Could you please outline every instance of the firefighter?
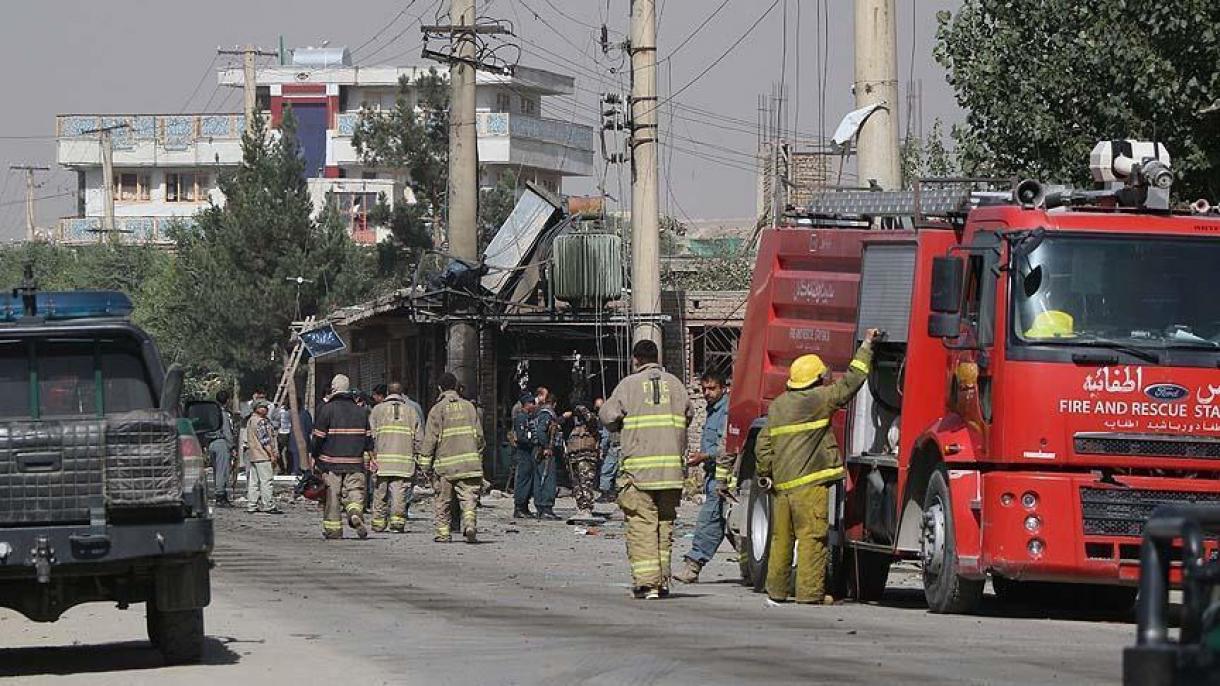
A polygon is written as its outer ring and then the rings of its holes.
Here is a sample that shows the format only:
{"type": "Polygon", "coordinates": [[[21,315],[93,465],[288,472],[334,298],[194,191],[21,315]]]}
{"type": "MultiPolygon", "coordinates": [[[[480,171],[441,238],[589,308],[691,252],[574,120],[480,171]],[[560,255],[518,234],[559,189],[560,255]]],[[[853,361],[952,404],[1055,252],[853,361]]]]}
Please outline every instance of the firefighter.
{"type": "Polygon", "coordinates": [[[834,599],[824,594],[827,551],[829,485],[846,477],[843,461],[830,423],[834,413],[848,404],[868,378],[873,352],[871,348],[880,335],[876,329],[870,329],[844,376],[833,382],[830,370],[817,355],[805,355],[797,358],[790,367],[786,391],[770,404],[766,426],[757,439],[756,466],[760,486],[774,492],[771,517],[770,557],[766,582],[768,603],[786,602],[788,598],[794,542],[797,549],[796,603],[829,604],[834,599]]]}
{"type": "Polygon", "coordinates": [[[338,373],[332,380],[329,398],[319,410],[312,434],[311,454],[314,459],[316,470],[320,472],[327,487],[322,526],[325,539],[342,539],[344,512],[350,525],[361,539],[367,538],[368,531],[363,518],[366,487],[365,474],[365,455],[373,449],[368,412],[357,404],[350,390],[350,382],[347,376],[338,373]]]}
{"type": "Polygon", "coordinates": [[[434,542],[446,543],[451,540],[450,528],[452,502],[455,492],[460,502],[462,533],[468,543],[477,543],[477,509],[479,493],[482,486],[482,452],[484,448],[484,438],[477,410],[473,404],[459,395],[456,377],[448,371],[439,380],[441,396],[428,415],[419,458],[420,468],[435,475],[434,518],[435,531],[434,542]]]}
{"type": "Polygon", "coordinates": [[[422,419],[403,393],[401,383],[388,384],[382,401],[375,406],[370,414],[370,427],[373,433],[376,462],[376,480],[373,509],[372,530],[379,532],[388,529],[396,533],[405,533],[410,488],[416,467],[416,456],[419,446],[422,419]]]}
{"type": "Polygon", "coordinates": [[[687,426],[691,417],[691,406],[687,390],[678,378],[664,371],[658,364],[659,352],[656,343],[646,339],[637,342],[632,349],[634,373],[621,381],[599,412],[602,423],[612,431],[621,431],[622,462],[618,479],[618,502],[624,514],[627,530],[627,552],[633,579],[633,595],[637,598],[656,599],[668,595],[673,528],[683,484],[683,455],[685,451],[687,426]]]}

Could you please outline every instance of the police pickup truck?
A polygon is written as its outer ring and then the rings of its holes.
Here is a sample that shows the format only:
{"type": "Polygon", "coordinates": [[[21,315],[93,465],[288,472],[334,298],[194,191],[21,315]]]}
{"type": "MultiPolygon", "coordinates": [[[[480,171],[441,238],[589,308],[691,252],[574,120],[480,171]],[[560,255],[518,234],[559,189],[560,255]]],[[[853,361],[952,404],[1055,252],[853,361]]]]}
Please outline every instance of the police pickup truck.
{"type": "Polygon", "coordinates": [[[36,621],[55,622],[65,610],[85,602],[108,601],[125,610],[131,603],[145,603],[149,640],[169,664],[198,661],[203,647],[203,609],[210,601],[209,571],[214,529],[207,500],[204,457],[195,432],[210,430],[186,419],[180,401],[183,373],[176,365],[165,371],[151,337],[128,320],[132,306],[125,294],[102,291],[39,292],[29,266],[23,285],[0,297],[0,604],[36,621]]]}

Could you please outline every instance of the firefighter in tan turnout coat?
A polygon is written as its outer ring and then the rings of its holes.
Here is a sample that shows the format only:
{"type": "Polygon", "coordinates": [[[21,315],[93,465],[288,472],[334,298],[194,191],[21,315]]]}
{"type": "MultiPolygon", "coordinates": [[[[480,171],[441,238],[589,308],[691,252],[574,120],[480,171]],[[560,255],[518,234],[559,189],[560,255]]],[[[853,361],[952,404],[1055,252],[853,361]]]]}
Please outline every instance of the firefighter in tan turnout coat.
{"type": "Polygon", "coordinates": [[[386,531],[387,525],[390,531],[400,533],[405,532],[408,500],[416,466],[416,459],[422,438],[422,421],[413,404],[406,400],[401,383],[391,383],[388,387],[388,394],[384,401],[375,406],[370,414],[370,424],[373,434],[376,459],[376,479],[374,495],[372,527],[374,531],[386,531]]]}
{"type": "Polygon", "coordinates": [[[456,377],[447,371],[440,379],[441,396],[428,414],[419,460],[422,470],[435,473],[434,521],[436,542],[450,542],[451,503],[455,492],[460,503],[462,532],[468,543],[477,543],[477,516],[476,511],[483,476],[481,455],[484,447],[484,436],[476,407],[458,394],[456,377]]]}
{"type": "Polygon", "coordinates": [[[655,342],[641,339],[632,348],[635,373],[623,379],[599,411],[601,422],[612,431],[621,430],[622,463],[618,483],[619,491],[618,502],[624,513],[627,529],[627,551],[633,578],[633,594],[638,598],[661,598],[668,594],[673,528],[683,484],[683,460],[692,410],[687,389],[677,377],[664,371],[658,364],[659,352],[655,342]]]}

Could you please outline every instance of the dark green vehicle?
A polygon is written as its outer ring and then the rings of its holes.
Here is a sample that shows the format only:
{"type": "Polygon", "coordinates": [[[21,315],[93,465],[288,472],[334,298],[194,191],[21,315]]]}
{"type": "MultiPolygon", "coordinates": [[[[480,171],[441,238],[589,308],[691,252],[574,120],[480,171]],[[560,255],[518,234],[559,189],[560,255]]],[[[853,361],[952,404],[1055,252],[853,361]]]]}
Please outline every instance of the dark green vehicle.
{"type": "Polygon", "coordinates": [[[25,284],[0,298],[0,606],[12,608],[34,621],[55,622],[65,610],[82,603],[108,600],[123,609],[134,603],[146,603],[148,638],[170,664],[199,660],[204,638],[203,609],[210,601],[209,571],[214,529],[208,504],[204,457],[195,432],[210,430],[187,418],[181,403],[182,369],[165,370],[152,339],[130,321],[131,303],[122,293],[97,291],[39,292],[27,267],[25,284]]]}

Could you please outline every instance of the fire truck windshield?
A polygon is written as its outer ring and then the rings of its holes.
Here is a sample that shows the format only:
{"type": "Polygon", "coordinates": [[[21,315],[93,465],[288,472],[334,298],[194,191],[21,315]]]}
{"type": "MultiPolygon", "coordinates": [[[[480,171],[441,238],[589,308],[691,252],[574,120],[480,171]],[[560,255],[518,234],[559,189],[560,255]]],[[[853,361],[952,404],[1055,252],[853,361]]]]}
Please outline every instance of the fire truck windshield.
{"type": "Polygon", "coordinates": [[[1216,294],[1216,265],[1220,263],[1220,240],[1078,234],[1048,235],[1026,256],[1015,250],[1013,265],[1014,329],[1019,342],[1061,345],[1095,345],[1101,342],[1127,347],[1220,349],[1220,298],[1216,294]]]}

